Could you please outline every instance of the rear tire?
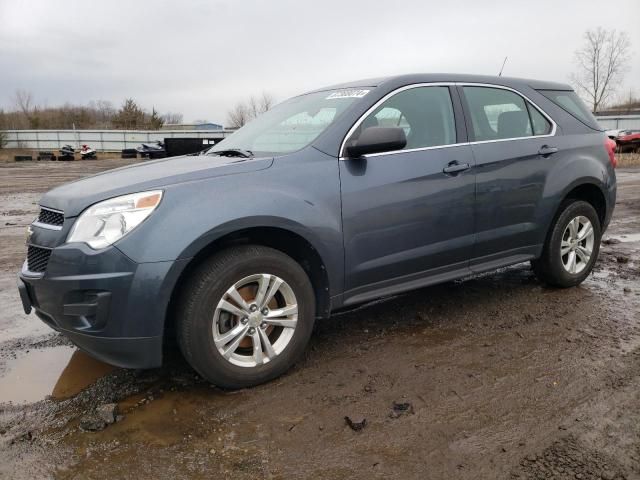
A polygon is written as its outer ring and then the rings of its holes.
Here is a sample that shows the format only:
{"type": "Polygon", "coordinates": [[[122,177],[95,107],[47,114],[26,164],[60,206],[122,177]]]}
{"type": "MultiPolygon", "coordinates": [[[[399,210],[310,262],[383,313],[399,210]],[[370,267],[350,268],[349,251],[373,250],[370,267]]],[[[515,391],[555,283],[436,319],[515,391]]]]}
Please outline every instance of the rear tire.
{"type": "Polygon", "coordinates": [[[179,298],[177,313],[177,332],[178,344],[186,359],[201,376],[217,386],[234,389],[254,386],[274,379],[290,368],[302,355],[312,333],[315,317],[315,296],[309,277],[298,263],[280,251],[262,246],[241,246],[227,249],[208,259],[194,271],[186,283],[179,298]]]}
{"type": "Polygon", "coordinates": [[[599,217],[593,206],[587,202],[580,200],[567,200],[561,205],[559,214],[546,240],[541,257],[531,262],[535,275],[542,281],[554,287],[565,288],[575,286],[583,282],[591,271],[598,256],[601,239],[601,229],[599,217]]]}

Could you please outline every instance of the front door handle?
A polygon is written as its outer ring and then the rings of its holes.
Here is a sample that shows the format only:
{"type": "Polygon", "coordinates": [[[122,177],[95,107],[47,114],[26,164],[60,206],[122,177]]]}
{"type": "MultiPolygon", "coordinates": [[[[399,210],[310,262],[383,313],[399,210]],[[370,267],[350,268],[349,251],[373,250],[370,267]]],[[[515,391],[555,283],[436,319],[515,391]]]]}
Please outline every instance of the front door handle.
{"type": "Polygon", "coordinates": [[[471,166],[467,163],[460,163],[457,161],[453,161],[449,163],[447,167],[443,168],[443,173],[448,174],[456,174],[463,171],[468,170],[471,166]]]}
{"type": "Polygon", "coordinates": [[[558,152],[558,148],[556,147],[552,147],[547,145],[543,145],[538,151],[538,154],[544,157],[547,157],[553,154],[558,152]]]}

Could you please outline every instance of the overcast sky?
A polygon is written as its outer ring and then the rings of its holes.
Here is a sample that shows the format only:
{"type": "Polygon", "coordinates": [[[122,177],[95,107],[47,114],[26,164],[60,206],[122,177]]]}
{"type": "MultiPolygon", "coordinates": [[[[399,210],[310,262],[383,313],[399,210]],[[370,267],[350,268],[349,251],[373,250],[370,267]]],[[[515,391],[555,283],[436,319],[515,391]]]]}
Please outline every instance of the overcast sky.
{"type": "Polygon", "coordinates": [[[566,81],[574,68],[573,53],[581,44],[584,30],[598,26],[628,31],[633,46],[632,68],[619,92],[627,94],[631,88],[640,96],[640,0],[618,0],[609,3],[601,0],[458,0],[449,2],[422,0],[337,0],[271,0],[267,1],[161,0],[0,0],[0,107],[10,107],[15,90],[19,88],[32,92],[37,103],[52,106],[67,102],[85,104],[91,100],[107,99],[119,107],[125,97],[134,97],[144,108],[183,113],[185,121],[204,119],[225,124],[228,109],[250,95],[268,91],[279,100],[318,87],[344,81],[399,73],[422,72],[455,72],[497,74],[505,56],[509,56],[504,75],[566,81]]]}

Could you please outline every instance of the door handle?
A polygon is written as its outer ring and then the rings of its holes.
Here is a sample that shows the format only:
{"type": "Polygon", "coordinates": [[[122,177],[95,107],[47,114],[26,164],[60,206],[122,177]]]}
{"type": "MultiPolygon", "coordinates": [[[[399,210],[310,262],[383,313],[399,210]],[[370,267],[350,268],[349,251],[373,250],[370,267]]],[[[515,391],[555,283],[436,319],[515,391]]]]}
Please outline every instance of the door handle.
{"type": "Polygon", "coordinates": [[[558,152],[558,148],[556,147],[551,147],[547,145],[543,145],[538,151],[538,154],[544,157],[547,157],[553,154],[558,152]]]}
{"type": "Polygon", "coordinates": [[[457,161],[453,161],[449,163],[447,167],[443,168],[443,173],[448,174],[456,174],[463,171],[468,170],[471,166],[467,163],[462,163],[462,164],[457,161]]]}

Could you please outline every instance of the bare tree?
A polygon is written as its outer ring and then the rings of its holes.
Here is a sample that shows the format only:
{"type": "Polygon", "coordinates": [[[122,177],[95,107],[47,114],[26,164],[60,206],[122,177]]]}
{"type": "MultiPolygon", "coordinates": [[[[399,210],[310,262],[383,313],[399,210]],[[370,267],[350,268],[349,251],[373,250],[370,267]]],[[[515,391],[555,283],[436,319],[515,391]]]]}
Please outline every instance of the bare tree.
{"type": "Polygon", "coordinates": [[[607,30],[600,27],[593,30],[587,30],[584,35],[584,44],[575,54],[578,71],[571,76],[573,82],[591,106],[594,113],[609,100],[629,68],[628,63],[630,56],[630,41],[626,32],[619,32],[615,30],[607,30]]]}
{"type": "Polygon", "coordinates": [[[40,122],[37,114],[38,109],[34,105],[33,96],[31,92],[21,89],[17,89],[15,92],[13,101],[17,110],[20,111],[26,120],[30,128],[38,128],[40,122]]]}
{"type": "Polygon", "coordinates": [[[21,111],[24,115],[28,117],[31,112],[33,108],[33,97],[32,93],[22,89],[16,89],[13,100],[17,110],[21,111]]]}
{"type": "Polygon", "coordinates": [[[250,112],[247,107],[244,103],[239,103],[234,106],[234,108],[228,112],[227,118],[228,128],[239,128],[246,124],[250,119],[250,112]]]}
{"type": "Polygon", "coordinates": [[[260,110],[259,100],[257,99],[253,96],[251,96],[247,102],[247,109],[249,113],[249,115],[251,119],[255,118],[261,113],[260,110]]]}
{"type": "Polygon", "coordinates": [[[274,96],[267,92],[263,91],[260,98],[259,103],[260,101],[260,113],[263,113],[269,110],[274,106],[275,102],[274,96]]]}
{"type": "Polygon", "coordinates": [[[251,96],[246,102],[240,102],[236,104],[232,110],[228,112],[227,121],[229,128],[239,128],[263,113],[271,109],[275,103],[272,95],[266,92],[263,92],[260,97],[251,96]]]}
{"type": "Polygon", "coordinates": [[[104,128],[109,126],[112,118],[116,115],[117,112],[113,105],[110,101],[103,100],[99,100],[95,102],[95,107],[96,123],[99,123],[104,128]]]}
{"type": "Polygon", "coordinates": [[[168,124],[181,124],[183,121],[183,114],[174,112],[168,112],[161,116],[164,121],[165,125],[168,124]]]}

